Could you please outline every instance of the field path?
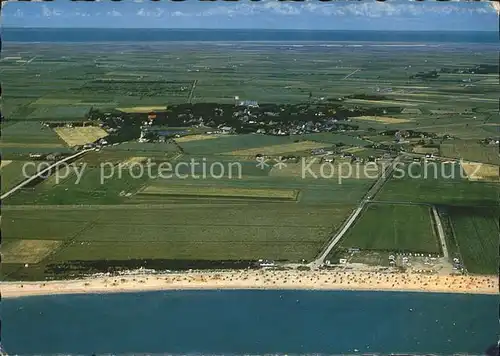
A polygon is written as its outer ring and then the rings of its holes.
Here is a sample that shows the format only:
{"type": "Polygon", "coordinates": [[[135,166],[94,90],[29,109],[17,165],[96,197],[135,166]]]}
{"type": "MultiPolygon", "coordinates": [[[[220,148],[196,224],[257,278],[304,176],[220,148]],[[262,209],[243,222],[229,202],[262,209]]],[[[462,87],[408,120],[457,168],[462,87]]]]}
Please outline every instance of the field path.
{"type": "Polygon", "coordinates": [[[431,208],[435,221],[443,253],[444,258],[447,260],[449,259],[449,255],[446,243],[445,238],[444,230],[442,226],[441,220],[435,206],[431,206],[433,207],[431,208]]]}
{"type": "Polygon", "coordinates": [[[348,78],[361,70],[362,69],[356,69],[356,70],[345,76],[342,80],[348,79],[348,78]]]}
{"type": "Polygon", "coordinates": [[[198,80],[194,80],[194,81],[191,88],[188,99],[188,103],[191,104],[194,92],[195,89],[197,84],[198,80]]]}
{"type": "Polygon", "coordinates": [[[30,183],[36,179],[39,178],[48,172],[60,165],[84,154],[94,149],[86,149],[88,150],[83,150],[75,154],[62,159],[58,161],[27,179],[23,181],[8,191],[1,195],[0,199],[3,200],[22,188],[30,183]]]}
{"type": "Polygon", "coordinates": [[[397,156],[381,175],[365,195],[356,209],[351,214],[347,220],[343,223],[340,230],[334,234],[327,246],[317,258],[307,265],[312,269],[315,269],[324,264],[325,259],[357,219],[367,204],[376,193],[382,188],[386,181],[390,178],[395,167],[401,158],[401,156],[397,156]]]}

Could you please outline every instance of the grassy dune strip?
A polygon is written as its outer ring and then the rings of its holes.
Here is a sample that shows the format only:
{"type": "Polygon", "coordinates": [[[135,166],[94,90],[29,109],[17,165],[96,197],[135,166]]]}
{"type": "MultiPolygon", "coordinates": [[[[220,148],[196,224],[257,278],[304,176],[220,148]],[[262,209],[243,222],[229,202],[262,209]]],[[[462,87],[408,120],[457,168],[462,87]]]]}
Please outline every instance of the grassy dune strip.
{"type": "Polygon", "coordinates": [[[153,195],[178,196],[191,197],[209,197],[244,198],[256,198],[275,199],[296,200],[298,195],[298,190],[288,189],[264,189],[242,188],[214,187],[209,187],[205,186],[201,187],[187,186],[171,186],[167,187],[159,186],[148,186],[138,194],[153,195]]]}
{"type": "Polygon", "coordinates": [[[118,110],[127,113],[148,113],[152,111],[165,111],[167,107],[165,106],[139,106],[135,107],[127,107],[115,108],[118,110]]]}
{"type": "Polygon", "coordinates": [[[304,141],[295,143],[275,145],[262,147],[260,147],[242,150],[238,150],[225,154],[240,156],[253,156],[258,154],[267,155],[274,155],[290,153],[303,151],[320,148],[331,146],[330,144],[310,141],[304,141]]]}

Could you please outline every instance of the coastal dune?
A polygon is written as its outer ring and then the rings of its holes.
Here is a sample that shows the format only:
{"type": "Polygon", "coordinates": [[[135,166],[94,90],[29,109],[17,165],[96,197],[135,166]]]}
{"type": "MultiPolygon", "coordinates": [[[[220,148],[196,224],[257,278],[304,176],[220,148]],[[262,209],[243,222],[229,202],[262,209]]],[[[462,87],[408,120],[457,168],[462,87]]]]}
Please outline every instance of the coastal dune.
{"type": "Polygon", "coordinates": [[[432,275],[409,273],[363,272],[326,270],[320,271],[278,270],[245,270],[241,271],[197,272],[158,274],[137,274],[114,276],[105,276],[91,277],[83,279],[45,282],[3,282],[1,286],[1,296],[5,298],[45,295],[101,293],[134,292],[172,290],[205,289],[294,289],[317,290],[355,290],[386,291],[486,294],[498,294],[499,290],[498,278],[494,276],[432,275]]]}

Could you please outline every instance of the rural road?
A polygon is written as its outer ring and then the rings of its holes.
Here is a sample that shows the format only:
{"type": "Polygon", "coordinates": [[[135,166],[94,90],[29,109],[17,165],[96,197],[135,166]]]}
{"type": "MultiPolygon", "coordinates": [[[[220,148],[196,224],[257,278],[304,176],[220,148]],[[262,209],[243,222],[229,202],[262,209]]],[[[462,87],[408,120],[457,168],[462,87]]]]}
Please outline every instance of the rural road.
{"type": "Polygon", "coordinates": [[[0,199],[3,200],[24,187],[36,179],[43,176],[46,173],[60,165],[71,160],[80,156],[94,149],[86,149],[58,161],[44,169],[38,172],[34,175],[27,179],[23,181],[8,191],[1,195],[0,199]]]}
{"type": "Polygon", "coordinates": [[[434,207],[433,205],[431,209],[435,220],[436,226],[442,249],[444,258],[449,259],[449,255],[445,239],[445,236],[441,221],[438,213],[435,206],[434,207]]]}
{"type": "Polygon", "coordinates": [[[342,80],[344,80],[348,78],[361,70],[362,69],[357,69],[355,70],[349,74],[345,76],[342,80]]]}
{"type": "Polygon", "coordinates": [[[365,195],[356,209],[351,214],[347,220],[343,223],[340,230],[336,233],[334,235],[327,246],[316,259],[308,264],[311,269],[315,269],[324,264],[325,259],[340,240],[356,220],[366,205],[377,193],[391,176],[396,164],[398,163],[402,156],[397,156],[385,170],[365,195]]]}

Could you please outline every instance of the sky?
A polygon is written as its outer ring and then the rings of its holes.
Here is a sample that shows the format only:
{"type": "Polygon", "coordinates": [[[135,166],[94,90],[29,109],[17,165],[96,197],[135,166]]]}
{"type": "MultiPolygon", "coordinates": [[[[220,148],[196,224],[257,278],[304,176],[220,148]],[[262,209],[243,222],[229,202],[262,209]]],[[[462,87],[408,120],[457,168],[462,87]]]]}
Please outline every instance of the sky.
{"type": "Polygon", "coordinates": [[[2,7],[2,27],[45,27],[112,28],[170,28],[245,29],[249,28],[272,29],[346,30],[433,31],[498,31],[498,16],[489,1],[479,2],[449,1],[445,2],[404,0],[388,0],[384,2],[376,2],[372,0],[356,1],[340,1],[322,2],[318,0],[308,0],[300,2],[269,0],[252,1],[248,0],[241,0],[237,2],[188,0],[180,1],[161,0],[157,2],[149,0],[123,0],[117,3],[106,0],[90,2],[63,0],[58,0],[51,2],[24,2],[10,1],[2,7]]]}

